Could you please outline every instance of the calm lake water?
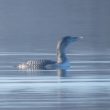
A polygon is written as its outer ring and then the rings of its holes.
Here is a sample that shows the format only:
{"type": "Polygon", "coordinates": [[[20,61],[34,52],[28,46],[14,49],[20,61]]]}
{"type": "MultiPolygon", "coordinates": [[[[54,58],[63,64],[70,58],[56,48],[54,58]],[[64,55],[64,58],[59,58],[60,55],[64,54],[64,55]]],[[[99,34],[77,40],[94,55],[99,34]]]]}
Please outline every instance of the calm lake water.
{"type": "Polygon", "coordinates": [[[71,64],[71,65],[70,69],[63,71],[65,70],[20,70],[15,66],[18,65],[18,64],[30,59],[37,59],[44,58],[51,59],[55,60],[55,55],[53,54],[41,54],[21,53],[1,53],[0,56],[0,110],[110,110],[110,55],[75,55],[69,54],[68,56],[70,60],[71,64]]]}

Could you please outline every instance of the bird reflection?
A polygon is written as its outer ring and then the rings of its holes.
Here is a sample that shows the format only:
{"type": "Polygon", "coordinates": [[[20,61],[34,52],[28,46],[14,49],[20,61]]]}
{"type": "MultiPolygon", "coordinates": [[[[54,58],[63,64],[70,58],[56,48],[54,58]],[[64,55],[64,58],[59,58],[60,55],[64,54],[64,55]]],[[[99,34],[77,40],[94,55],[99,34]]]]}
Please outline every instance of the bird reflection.
{"type": "Polygon", "coordinates": [[[60,77],[66,77],[66,73],[67,73],[66,69],[58,69],[57,71],[57,75],[60,77]]]}

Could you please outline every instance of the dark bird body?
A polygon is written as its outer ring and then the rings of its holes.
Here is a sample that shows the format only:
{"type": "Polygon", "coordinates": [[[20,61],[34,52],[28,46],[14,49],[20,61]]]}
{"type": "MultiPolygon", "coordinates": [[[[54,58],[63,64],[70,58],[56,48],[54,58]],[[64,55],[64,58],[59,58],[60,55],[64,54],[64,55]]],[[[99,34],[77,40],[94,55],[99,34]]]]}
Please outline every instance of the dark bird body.
{"type": "Polygon", "coordinates": [[[81,37],[75,37],[68,36],[64,37],[58,42],[56,51],[57,55],[57,61],[55,61],[44,59],[31,60],[27,61],[24,63],[18,65],[17,67],[20,69],[44,69],[59,68],[57,67],[63,68],[67,68],[65,67],[69,66],[68,60],[66,56],[66,48],[70,43],[75,41],[80,38],[83,38],[81,37]]]}

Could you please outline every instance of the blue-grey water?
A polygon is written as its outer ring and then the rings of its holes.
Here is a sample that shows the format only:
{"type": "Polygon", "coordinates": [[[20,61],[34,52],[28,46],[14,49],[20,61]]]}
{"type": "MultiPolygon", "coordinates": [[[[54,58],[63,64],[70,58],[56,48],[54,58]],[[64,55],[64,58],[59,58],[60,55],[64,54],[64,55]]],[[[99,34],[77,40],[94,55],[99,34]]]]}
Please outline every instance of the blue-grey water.
{"type": "Polygon", "coordinates": [[[78,55],[68,54],[68,56],[70,60],[71,65],[70,69],[66,70],[67,71],[59,70],[19,70],[16,66],[16,65],[25,61],[28,59],[37,59],[41,58],[54,59],[55,61],[55,55],[53,54],[39,53],[40,54],[26,53],[1,53],[0,56],[0,110],[109,110],[110,108],[110,55],[83,55],[78,55]]]}
{"type": "Polygon", "coordinates": [[[0,0],[0,110],[110,110],[110,22],[110,0],[0,0]],[[34,70],[30,69],[26,70],[19,70],[16,66],[21,63],[30,59],[40,59],[44,58],[49,59],[56,60],[55,54],[57,41],[62,37],[67,35],[76,36],[84,36],[84,39],[72,44],[67,50],[67,53],[75,53],[73,54],[68,54],[70,61],[71,65],[70,69],[66,70],[34,70]]]}

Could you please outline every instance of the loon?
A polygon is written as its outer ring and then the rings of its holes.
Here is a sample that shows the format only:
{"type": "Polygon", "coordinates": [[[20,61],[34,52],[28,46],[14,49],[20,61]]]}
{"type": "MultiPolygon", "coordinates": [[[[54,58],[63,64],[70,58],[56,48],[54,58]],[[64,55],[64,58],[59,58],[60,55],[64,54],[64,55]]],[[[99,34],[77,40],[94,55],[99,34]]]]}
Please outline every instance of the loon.
{"type": "Polygon", "coordinates": [[[20,69],[26,70],[29,69],[49,69],[53,68],[51,69],[56,68],[66,68],[70,66],[68,60],[66,56],[66,48],[69,44],[78,40],[79,39],[84,38],[82,37],[83,36],[79,37],[66,36],[64,37],[59,41],[58,42],[56,50],[57,56],[57,61],[47,60],[49,59],[43,59],[31,60],[27,61],[24,63],[18,65],[17,67],[20,69]]]}

